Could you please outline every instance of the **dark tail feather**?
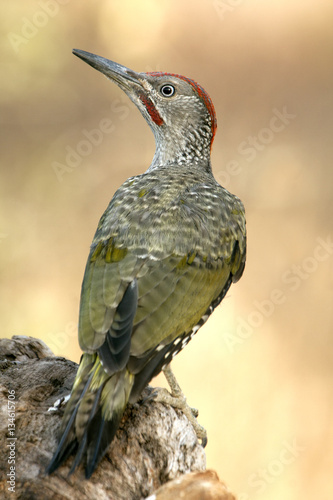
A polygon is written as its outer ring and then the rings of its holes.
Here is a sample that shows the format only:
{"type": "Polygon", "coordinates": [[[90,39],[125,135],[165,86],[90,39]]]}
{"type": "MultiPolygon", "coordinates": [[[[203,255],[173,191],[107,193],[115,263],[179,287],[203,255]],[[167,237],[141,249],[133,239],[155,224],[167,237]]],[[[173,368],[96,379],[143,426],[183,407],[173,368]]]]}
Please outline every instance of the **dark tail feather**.
{"type": "Polygon", "coordinates": [[[101,367],[98,355],[90,355],[84,354],[75,382],[70,399],[67,404],[61,429],[63,433],[56,451],[45,472],[51,474],[72,454],[76,454],[69,474],[73,473],[76,467],[82,462],[86,462],[86,477],[89,478],[104,455],[116,432],[125,409],[133,382],[133,378],[126,369],[110,376],[101,367]]]}
{"type": "Polygon", "coordinates": [[[105,454],[119,426],[124,410],[116,413],[112,416],[112,420],[105,420],[101,415],[101,409],[95,416],[88,430],[88,442],[90,443],[87,448],[87,461],[85,473],[87,480],[91,476],[98,464],[105,454]]]}
{"type": "Polygon", "coordinates": [[[77,414],[79,408],[79,404],[89,387],[93,374],[91,374],[82,391],[79,397],[75,392],[71,394],[71,399],[76,400],[72,402],[70,401],[67,403],[68,407],[66,410],[61,428],[62,429],[66,420],[66,412],[69,412],[71,407],[74,406],[74,409],[70,415],[69,419],[66,425],[59,443],[50,463],[46,469],[46,473],[49,474],[53,473],[72,453],[74,453],[78,445],[74,430],[74,425],[77,414]]]}
{"type": "Polygon", "coordinates": [[[75,468],[79,465],[82,459],[82,458],[86,451],[88,438],[87,434],[87,430],[97,410],[99,402],[100,402],[100,398],[103,387],[102,385],[98,390],[95,396],[95,398],[92,409],[91,410],[89,418],[86,424],[86,429],[80,442],[78,449],[76,453],[75,459],[70,470],[69,475],[70,475],[74,472],[75,468]]]}

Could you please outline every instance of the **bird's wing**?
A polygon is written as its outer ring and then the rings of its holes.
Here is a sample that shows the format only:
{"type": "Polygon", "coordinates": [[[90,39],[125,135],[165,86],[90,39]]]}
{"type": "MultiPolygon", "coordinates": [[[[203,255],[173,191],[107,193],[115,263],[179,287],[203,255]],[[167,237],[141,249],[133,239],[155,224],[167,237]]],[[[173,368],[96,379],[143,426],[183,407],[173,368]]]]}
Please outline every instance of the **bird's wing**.
{"type": "MultiPolygon", "coordinates": [[[[140,181],[144,186],[144,179],[138,179],[136,204],[128,202],[129,211],[124,221],[115,228],[114,221],[120,220],[127,203],[124,197],[124,188],[116,194],[100,223],[89,256],[82,287],[79,323],[79,339],[82,350],[89,353],[98,352],[102,364],[109,374],[119,371],[127,365],[132,373],[138,374],[152,357],[161,358],[171,352],[178,337],[190,333],[193,327],[201,326],[203,317],[207,318],[217,304],[222,300],[232,281],[237,281],[243,272],[245,257],[245,223],[243,207],[240,201],[225,191],[221,193],[200,185],[182,191],[179,196],[172,195],[168,210],[160,210],[157,216],[154,210],[162,197],[144,200],[153,194],[151,189],[141,189],[140,181]],[[197,196],[202,198],[198,209],[197,196]],[[121,194],[122,200],[118,203],[121,194]]],[[[128,180],[132,187],[129,200],[133,200],[134,180],[128,180]]],[[[171,188],[162,190],[166,197],[171,188]]]]}
{"type": "Polygon", "coordinates": [[[138,373],[149,358],[170,344],[181,335],[190,331],[207,313],[211,304],[225,294],[230,285],[232,276],[237,274],[242,265],[238,242],[234,246],[234,251],[228,259],[223,258],[211,259],[194,252],[183,255],[171,254],[158,261],[148,257],[142,258],[124,250],[110,250],[111,243],[98,244],[92,251],[88,261],[82,288],[79,329],[80,344],[83,351],[91,353],[97,351],[104,367],[110,373],[122,370],[131,357],[130,370],[134,373],[138,373]]]}
{"type": "Polygon", "coordinates": [[[136,313],[138,294],[136,277],[144,261],[124,248],[117,248],[112,237],[93,243],[88,259],[82,285],[79,320],[79,340],[81,349],[85,352],[92,353],[98,351],[103,362],[103,357],[107,356],[109,364],[108,370],[110,374],[124,367],[128,359],[133,320],[136,313]]]}

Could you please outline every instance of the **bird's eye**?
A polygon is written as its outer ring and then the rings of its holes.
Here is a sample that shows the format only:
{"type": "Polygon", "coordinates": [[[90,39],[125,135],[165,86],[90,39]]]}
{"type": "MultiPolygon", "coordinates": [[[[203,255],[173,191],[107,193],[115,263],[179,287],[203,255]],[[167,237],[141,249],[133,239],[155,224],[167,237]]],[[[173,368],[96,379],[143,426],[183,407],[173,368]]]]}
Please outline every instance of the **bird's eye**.
{"type": "Polygon", "coordinates": [[[173,96],[175,92],[175,88],[173,85],[169,84],[164,84],[160,89],[161,94],[165,97],[169,97],[173,96]]]}

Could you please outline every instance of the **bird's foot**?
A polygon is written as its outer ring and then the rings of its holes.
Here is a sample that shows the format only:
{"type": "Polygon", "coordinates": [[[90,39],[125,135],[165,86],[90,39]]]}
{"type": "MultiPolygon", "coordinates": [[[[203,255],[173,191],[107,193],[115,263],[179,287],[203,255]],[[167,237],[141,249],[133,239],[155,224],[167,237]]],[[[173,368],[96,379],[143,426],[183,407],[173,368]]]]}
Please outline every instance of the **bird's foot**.
{"type": "Polygon", "coordinates": [[[165,389],[161,389],[156,393],[154,393],[154,397],[155,401],[160,402],[181,410],[190,422],[193,427],[198,438],[204,448],[207,444],[207,431],[200,425],[196,419],[199,413],[197,409],[191,407],[187,404],[186,399],[169,365],[163,370],[163,371],[171,390],[171,394],[165,389]]]}

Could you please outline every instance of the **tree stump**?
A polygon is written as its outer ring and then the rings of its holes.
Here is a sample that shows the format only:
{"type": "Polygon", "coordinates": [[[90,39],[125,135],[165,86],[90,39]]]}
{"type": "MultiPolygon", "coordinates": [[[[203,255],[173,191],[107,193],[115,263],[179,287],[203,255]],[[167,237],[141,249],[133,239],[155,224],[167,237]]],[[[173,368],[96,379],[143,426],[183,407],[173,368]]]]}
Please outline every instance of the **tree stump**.
{"type": "Polygon", "coordinates": [[[26,500],[41,499],[137,500],[146,498],[168,481],[191,472],[205,470],[205,454],[190,424],[181,412],[147,397],[152,389],[146,388],[140,401],[133,405],[128,405],[117,433],[107,453],[90,479],[86,480],[81,466],[73,474],[68,478],[72,457],[50,477],[44,472],[56,448],[58,432],[65,405],[55,406],[55,402],[64,399],[70,392],[78,365],[64,358],[54,356],[48,347],[40,340],[31,337],[15,336],[10,339],[0,339],[0,367],[1,375],[0,394],[1,406],[0,433],[2,444],[2,452],[0,456],[0,497],[26,500]]]}

